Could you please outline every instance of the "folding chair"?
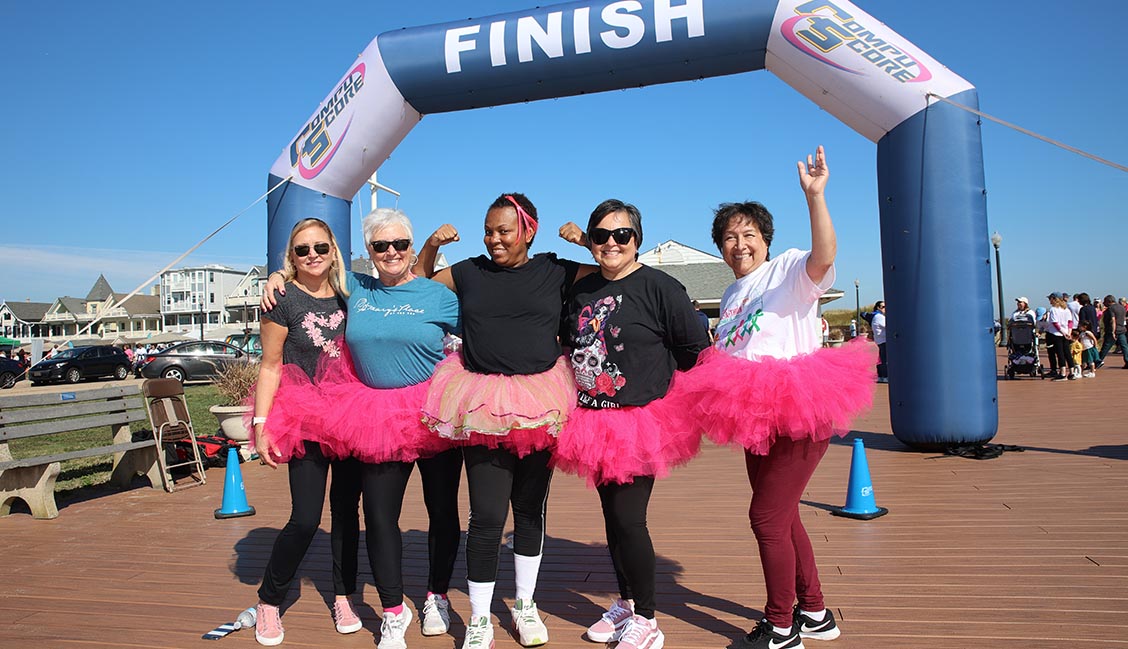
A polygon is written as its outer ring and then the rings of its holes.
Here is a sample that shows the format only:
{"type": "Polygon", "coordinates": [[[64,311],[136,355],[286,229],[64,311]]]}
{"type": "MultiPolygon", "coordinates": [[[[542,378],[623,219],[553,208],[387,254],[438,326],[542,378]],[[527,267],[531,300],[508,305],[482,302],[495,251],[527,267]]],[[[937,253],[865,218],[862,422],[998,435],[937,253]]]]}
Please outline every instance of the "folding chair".
{"type": "Polygon", "coordinates": [[[206,484],[205,469],[189,414],[182,383],[175,379],[150,379],[143,382],[142,391],[146,401],[146,408],[157,444],[157,457],[165,489],[170,493],[182,488],[206,484]],[[191,459],[178,463],[168,464],[165,456],[165,444],[171,444],[180,441],[189,441],[192,451],[191,459]],[[194,482],[177,486],[171,477],[170,470],[186,466],[194,466],[190,475],[194,482]]]}

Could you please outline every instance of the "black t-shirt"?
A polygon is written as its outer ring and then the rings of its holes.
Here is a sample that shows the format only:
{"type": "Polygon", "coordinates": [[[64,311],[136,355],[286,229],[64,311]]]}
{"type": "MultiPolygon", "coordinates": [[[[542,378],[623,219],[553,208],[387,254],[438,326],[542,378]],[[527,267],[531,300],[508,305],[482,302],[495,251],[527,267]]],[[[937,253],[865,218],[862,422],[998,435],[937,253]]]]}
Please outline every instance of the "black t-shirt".
{"type": "Polygon", "coordinates": [[[469,371],[486,374],[529,375],[546,371],[554,365],[561,353],[558,337],[565,298],[577,274],[579,265],[572,261],[559,259],[552,252],[534,255],[526,264],[516,268],[501,267],[484,255],[456,263],[451,269],[460,303],[464,339],[462,349],[463,363],[469,371]]]}
{"type": "Polygon", "coordinates": [[[665,395],[675,369],[688,369],[693,366],[699,353],[709,345],[708,335],[696,313],[684,287],[676,280],[662,272],[644,265],[621,280],[609,281],[599,273],[594,273],[575,283],[569,303],[568,324],[572,345],[571,360],[579,391],[579,405],[590,408],[613,408],[644,405],[665,395]]]}
{"type": "Polygon", "coordinates": [[[288,329],[283,348],[283,363],[297,365],[313,380],[318,361],[323,353],[335,358],[340,355],[339,341],[335,340],[345,334],[347,303],[339,296],[316,298],[303,291],[291,282],[286,282],[286,295],[277,295],[277,305],[269,312],[263,313],[262,317],[288,329]]]}

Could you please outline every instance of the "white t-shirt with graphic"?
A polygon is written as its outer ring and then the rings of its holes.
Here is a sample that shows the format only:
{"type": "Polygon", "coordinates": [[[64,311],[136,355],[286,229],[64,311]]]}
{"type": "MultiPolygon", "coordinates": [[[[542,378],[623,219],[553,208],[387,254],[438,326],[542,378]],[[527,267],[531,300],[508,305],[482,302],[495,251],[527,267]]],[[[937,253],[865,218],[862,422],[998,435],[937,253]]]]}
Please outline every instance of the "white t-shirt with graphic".
{"type": "Polygon", "coordinates": [[[788,249],[727,288],[722,299],[715,347],[724,353],[749,360],[771,357],[784,359],[815,351],[821,346],[820,318],[818,314],[818,299],[834,284],[835,272],[833,265],[820,284],[813,283],[806,271],[806,263],[811,251],[788,249]]]}

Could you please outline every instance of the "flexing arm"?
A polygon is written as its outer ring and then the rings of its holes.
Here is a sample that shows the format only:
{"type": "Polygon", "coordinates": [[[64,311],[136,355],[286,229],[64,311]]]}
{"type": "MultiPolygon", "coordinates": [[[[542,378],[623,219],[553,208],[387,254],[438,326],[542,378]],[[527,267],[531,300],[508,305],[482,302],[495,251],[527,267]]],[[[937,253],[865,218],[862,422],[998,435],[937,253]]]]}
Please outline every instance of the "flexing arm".
{"type": "MultiPolygon", "coordinates": [[[[589,243],[586,234],[580,227],[573,222],[566,222],[559,230],[559,236],[566,241],[570,242],[590,250],[589,243]]],[[[576,276],[574,282],[579,280],[599,270],[598,265],[588,264],[579,264],[576,276]]]]}
{"type": "Polygon", "coordinates": [[[441,283],[451,290],[455,290],[455,284],[449,267],[436,273],[434,269],[440,247],[449,243],[460,240],[457,229],[449,224],[444,224],[437,229],[427,240],[425,244],[418,251],[418,260],[411,270],[415,275],[429,278],[441,283]]]}
{"type": "MultiPolygon", "coordinates": [[[[263,350],[255,396],[254,416],[264,418],[268,416],[280,382],[283,346],[288,332],[287,328],[268,319],[262,319],[260,328],[263,350]]],[[[256,435],[255,444],[256,450],[264,464],[277,469],[278,449],[269,436],[268,422],[254,425],[256,435]]]]}
{"type": "Polygon", "coordinates": [[[817,284],[821,283],[832,266],[836,256],[836,236],[825,198],[825,190],[829,174],[824,148],[820,145],[813,160],[809,154],[805,163],[801,161],[797,163],[801,186],[807,201],[811,224],[812,245],[811,252],[806,264],[806,271],[811,280],[817,284]]]}

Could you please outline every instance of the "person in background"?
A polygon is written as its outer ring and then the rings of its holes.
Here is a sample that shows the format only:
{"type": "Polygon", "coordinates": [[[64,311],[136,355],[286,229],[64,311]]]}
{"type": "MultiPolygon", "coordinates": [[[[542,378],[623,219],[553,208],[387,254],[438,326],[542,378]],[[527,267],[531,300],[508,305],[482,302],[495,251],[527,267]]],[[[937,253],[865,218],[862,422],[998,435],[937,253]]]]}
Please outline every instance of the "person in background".
{"type": "Polygon", "coordinates": [[[1104,340],[1101,347],[1097,368],[1103,366],[1105,358],[1114,345],[1118,347],[1123,355],[1125,368],[1128,368],[1128,328],[1126,328],[1126,316],[1128,312],[1123,304],[1119,303],[1113,295],[1109,294],[1102,299],[1105,309],[1102,324],[1102,330],[1104,334],[1104,340]]]}
{"type": "Polygon", "coordinates": [[[1077,325],[1088,322],[1089,326],[1089,330],[1098,338],[1100,334],[1100,319],[1089,295],[1083,292],[1075,296],[1081,306],[1078,312],[1077,325]]]}
{"type": "Polygon", "coordinates": [[[1085,378],[1094,378],[1099,356],[1096,345],[1098,340],[1091,330],[1091,326],[1088,321],[1084,321],[1080,325],[1079,329],[1080,341],[1082,345],[1082,376],[1085,378]]]}
{"type": "Polygon", "coordinates": [[[1061,293],[1053,292],[1048,297],[1050,306],[1046,328],[1049,343],[1048,345],[1051,357],[1051,371],[1056,370],[1053,380],[1058,381],[1073,380],[1072,372],[1073,362],[1070,352],[1071,334],[1074,325],[1071,313],[1064,298],[1061,293]]]}
{"type": "Polygon", "coordinates": [[[711,336],[710,332],[711,328],[709,316],[701,310],[699,302],[696,300],[692,300],[692,305],[695,311],[697,317],[701,322],[704,329],[710,337],[711,342],[711,336]]]}
{"type": "Polygon", "coordinates": [[[888,376],[886,342],[886,303],[883,301],[877,301],[874,306],[873,317],[871,321],[872,334],[873,340],[878,347],[879,359],[877,367],[877,383],[888,383],[888,376]]]}
{"type": "Polygon", "coordinates": [[[1081,302],[1078,300],[1079,294],[1075,294],[1071,296],[1068,292],[1062,292],[1061,294],[1064,300],[1066,300],[1066,306],[1071,314],[1074,327],[1079,321],[1079,315],[1081,306],[1081,302]]]}
{"type": "Polygon", "coordinates": [[[1081,341],[1081,330],[1078,328],[1072,330],[1070,334],[1070,344],[1069,351],[1071,363],[1070,370],[1070,379],[1082,378],[1082,368],[1084,347],[1081,341]]]}

